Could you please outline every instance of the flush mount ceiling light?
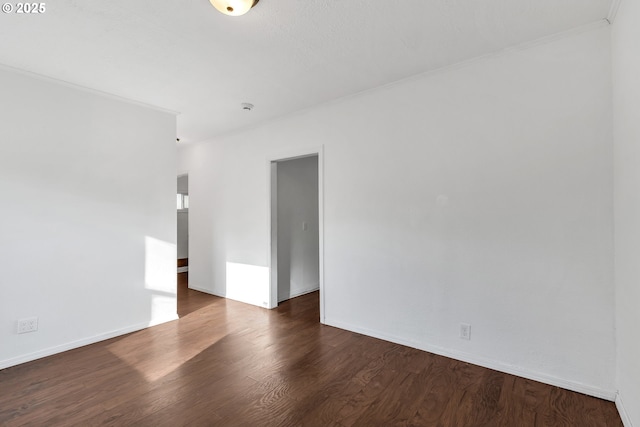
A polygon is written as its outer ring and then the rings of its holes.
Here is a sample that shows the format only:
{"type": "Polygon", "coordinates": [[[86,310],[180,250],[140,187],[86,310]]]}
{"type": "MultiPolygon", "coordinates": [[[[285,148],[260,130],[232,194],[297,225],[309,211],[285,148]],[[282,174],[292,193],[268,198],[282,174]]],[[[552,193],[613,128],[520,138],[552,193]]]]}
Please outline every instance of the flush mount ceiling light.
{"type": "Polygon", "coordinates": [[[231,16],[240,16],[244,14],[257,4],[259,0],[209,0],[212,5],[219,11],[224,14],[231,16]]]}

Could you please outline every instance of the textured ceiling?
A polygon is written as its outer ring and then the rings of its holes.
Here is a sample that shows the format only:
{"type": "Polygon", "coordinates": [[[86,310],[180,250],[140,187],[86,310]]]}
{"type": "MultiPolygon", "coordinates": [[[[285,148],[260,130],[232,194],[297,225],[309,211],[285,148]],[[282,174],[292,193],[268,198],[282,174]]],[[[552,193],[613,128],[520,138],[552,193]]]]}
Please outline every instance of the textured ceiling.
{"type": "Polygon", "coordinates": [[[40,74],[181,113],[178,117],[178,136],[187,141],[199,141],[367,89],[606,18],[613,0],[263,0],[245,16],[233,18],[220,14],[205,0],[56,0],[46,3],[46,13],[38,15],[0,14],[0,64],[40,74]],[[241,102],[251,102],[257,107],[251,112],[241,111],[241,102]]]}

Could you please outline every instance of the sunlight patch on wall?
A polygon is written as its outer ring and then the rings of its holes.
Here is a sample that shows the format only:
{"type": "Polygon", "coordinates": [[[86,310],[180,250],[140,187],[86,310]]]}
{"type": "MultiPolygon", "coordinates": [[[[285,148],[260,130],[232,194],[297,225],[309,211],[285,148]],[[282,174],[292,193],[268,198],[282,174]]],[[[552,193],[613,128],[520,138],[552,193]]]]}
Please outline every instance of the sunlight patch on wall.
{"type": "Polygon", "coordinates": [[[263,307],[268,307],[269,302],[270,288],[269,280],[270,276],[268,267],[237,263],[226,262],[226,297],[231,299],[263,307]]]}
{"type": "Polygon", "coordinates": [[[176,260],[176,245],[146,235],[145,240],[145,288],[152,292],[151,303],[151,324],[159,322],[165,321],[169,318],[174,317],[176,313],[177,289],[175,268],[176,260]]]}

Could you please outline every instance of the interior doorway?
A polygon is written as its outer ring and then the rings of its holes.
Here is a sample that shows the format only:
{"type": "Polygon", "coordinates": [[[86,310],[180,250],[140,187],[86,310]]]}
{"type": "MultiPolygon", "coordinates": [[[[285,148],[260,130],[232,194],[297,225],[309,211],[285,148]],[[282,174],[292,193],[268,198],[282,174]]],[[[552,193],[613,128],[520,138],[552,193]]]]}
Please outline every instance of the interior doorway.
{"type": "Polygon", "coordinates": [[[324,321],[323,284],[323,237],[322,156],[320,150],[315,150],[296,156],[284,157],[270,161],[271,204],[271,257],[270,264],[271,308],[275,307],[281,302],[309,293],[319,291],[320,295],[320,322],[324,321]]]}
{"type": "Polygon", "coordinates": [[[183,273],[188,272],[189,250],[189,204],[188,175],[184,174],[177,177],[177,273],[183,273]]]}
{"type": "Polygon", "coordinates": [[[188,314],[185,310],[184,305],[188,298],[189,293],[188,284],[189,256],[189,205],[188,174],[182,174],[177,177],[177,230],[177,242],[176,247],[177,251],[177,287],[178,315],[181,316],[188,314]]]}

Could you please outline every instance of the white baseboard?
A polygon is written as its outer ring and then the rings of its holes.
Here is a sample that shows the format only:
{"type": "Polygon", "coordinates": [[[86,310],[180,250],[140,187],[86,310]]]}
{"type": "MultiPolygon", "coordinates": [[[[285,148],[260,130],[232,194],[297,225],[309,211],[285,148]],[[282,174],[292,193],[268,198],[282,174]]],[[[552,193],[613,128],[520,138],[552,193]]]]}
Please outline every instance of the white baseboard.
{"type": "Polygon", "coordinates": [[[624,406],[622,398],[620,394],[617,394],[615,401],[616,407],[619,413],[624,426],[625,427],[633,427],[633,425],[629,416],[624,406]]]}
{"type": "Polygon", "coordinates": [[[577,382],[556,377],[499,361],[456,350],[449,349],[437,346],[405,340],[372,330],[351,325],[342,322],[325,319],[325,324],[398,344],[414,348],[476,365],[517,376],[551,385],[610,401],[616,401],[617,394],[615,390],[608,390],[577,382]]]}
{"type": "Polygon", "coordinates": [[[156,319],[152,321],[138,324],[86,338],[70,342],[38,351],[13,358],[0,361],[0,370],[49,356],[109,339],[147,328],[178,319],[177,313],[164,318],[156,319]]]}
{"type": "Polygon", "coordinates": [[[319,284],[314,287],[315,288],[302,290],[292,293],[288,296],[283,299],[282,300],[278,299],[278,303],[304,295],[314,292],[319,290],[319,284]]]}
{"type": "Polygon", "coordinates": [[[226,295],[222,295],[215,293],[208,289],[200,288],[196,286],[193,286],[189,285],[189,289],[195,290],[200,292],[224,298],[226,298],[226,295]]]}

